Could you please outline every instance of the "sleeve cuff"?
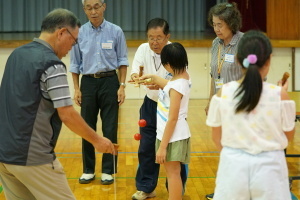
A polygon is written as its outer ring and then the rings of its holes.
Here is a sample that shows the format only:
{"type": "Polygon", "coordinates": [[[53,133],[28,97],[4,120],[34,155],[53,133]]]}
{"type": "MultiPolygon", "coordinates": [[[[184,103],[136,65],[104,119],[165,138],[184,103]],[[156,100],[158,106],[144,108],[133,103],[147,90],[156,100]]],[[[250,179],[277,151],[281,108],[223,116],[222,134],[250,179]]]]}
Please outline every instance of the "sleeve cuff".
{"type": "Polygon", "coordinates": [[[69,72],[76,73],[76,74],[80,74],[79,65],[73,64],[71,64],[70,67],[69,72]]]}

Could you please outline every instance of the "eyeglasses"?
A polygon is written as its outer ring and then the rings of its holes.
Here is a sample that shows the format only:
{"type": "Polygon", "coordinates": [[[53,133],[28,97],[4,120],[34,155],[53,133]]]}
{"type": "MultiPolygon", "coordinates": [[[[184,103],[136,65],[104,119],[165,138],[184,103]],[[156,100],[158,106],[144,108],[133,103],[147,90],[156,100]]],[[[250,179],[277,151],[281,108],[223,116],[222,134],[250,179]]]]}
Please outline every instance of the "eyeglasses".
{"type": "Polygon", "coordinates": [[[75,42],[71,45],[73,46],[77,44],[78,44],[78,39],[75,38],[67,28],[66,29],[69,34],[70,34],[74,41],[75,42]]]}
{"type": "Polygon", "coordinates": [[[164,40],[168,37],[162,38],[163,37],[154,38],[150,37],[149,39],[148,37],[148,41],[151,43],[152,43],[156,42],[160,44],[164,42],[164,40]]]}
{"type": "Polygon", "coordinates": [[[99,12],[99,10],[103,5],[105,3],[100,4],[102,5],[96,4],[93,6],[88,5],[83,8],[89,12],[92,12],[93,8],[97,13],[98,10],[99,12]]]}
{"type": "Polygon", "coordinates": [[[219,30],[223,28],[223,24],[219,23],[215,24],[216,23],[213,23],[213,27],[214,29],[218,29],[219,30]]]}

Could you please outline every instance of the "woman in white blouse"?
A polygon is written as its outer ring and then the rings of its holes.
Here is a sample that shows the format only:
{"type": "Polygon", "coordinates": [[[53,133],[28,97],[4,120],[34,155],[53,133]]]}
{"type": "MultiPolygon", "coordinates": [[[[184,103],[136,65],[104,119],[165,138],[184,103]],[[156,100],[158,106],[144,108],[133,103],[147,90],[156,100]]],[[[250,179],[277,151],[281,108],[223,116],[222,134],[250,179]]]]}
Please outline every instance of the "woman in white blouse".
{"type": "Polygon", "coordinates": [[[212,136],[216,145],[221,152],[217,176],[214,200],[225,199],[253,200],[262,199],[291,199],[289,188],[287,164],[285,158],[284,150],[294,135],[295,120],[295,102],[289,99],[287,91],[287,81],[283,86],[280,80],[278,86],[263,81],[269,71],[272,51],[272,47],[270,41],[263,33],[256,31],[248,31],[241,39],[238,46],[237,57],[238,61],[242,66],[245,75],[241,80],[230,82],[224,85],[212,99],[209,110],[207,121],[207,125],[212,127],[212,136]]]}

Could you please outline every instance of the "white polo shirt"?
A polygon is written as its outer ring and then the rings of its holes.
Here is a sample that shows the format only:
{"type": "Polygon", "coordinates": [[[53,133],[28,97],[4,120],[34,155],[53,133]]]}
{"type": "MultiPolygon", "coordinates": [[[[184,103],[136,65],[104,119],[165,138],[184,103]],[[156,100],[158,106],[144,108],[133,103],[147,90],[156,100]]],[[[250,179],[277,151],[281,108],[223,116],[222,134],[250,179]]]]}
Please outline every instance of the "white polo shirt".
{"type": "MultiPolygon", "coordinates": [[[[132,65],[131,75],[135,73],[139,74],[139,67],[144,65],[144,69],[143,74],[154,74],[166,79],[170,79],[171,77],[170,75],[161,64],[160,55],[152,51],[150,47],[149,43],[142,43],[138,48],[135,54],[132,65]]],[[[144,87],[149,98],[157,102],[158,98],[158,90],[150,90],[146,87],[144,87]]],[[[172,42],[168,42],[169,45],[172,42]]]]}

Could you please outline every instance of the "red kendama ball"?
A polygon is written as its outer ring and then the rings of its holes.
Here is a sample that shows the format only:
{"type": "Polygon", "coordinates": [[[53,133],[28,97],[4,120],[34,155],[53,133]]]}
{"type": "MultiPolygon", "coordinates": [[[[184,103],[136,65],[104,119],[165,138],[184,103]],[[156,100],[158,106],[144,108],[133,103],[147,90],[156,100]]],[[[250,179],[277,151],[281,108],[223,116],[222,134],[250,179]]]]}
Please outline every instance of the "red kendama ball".
{"type": "Polygon", "coordinates": [[[140,140],[141,138],[141,134],[137,133],[134,135],[134,139],[136,140],[140,140]]]}
{"type": "Polygon", "coordinates": [[[142,119],[140,119],[138,123],[140,127],[145,127],[147,124],[146,120],[142,119]]]}

